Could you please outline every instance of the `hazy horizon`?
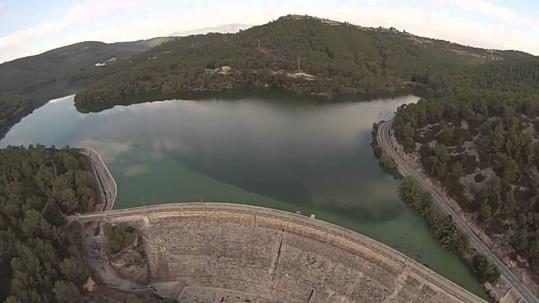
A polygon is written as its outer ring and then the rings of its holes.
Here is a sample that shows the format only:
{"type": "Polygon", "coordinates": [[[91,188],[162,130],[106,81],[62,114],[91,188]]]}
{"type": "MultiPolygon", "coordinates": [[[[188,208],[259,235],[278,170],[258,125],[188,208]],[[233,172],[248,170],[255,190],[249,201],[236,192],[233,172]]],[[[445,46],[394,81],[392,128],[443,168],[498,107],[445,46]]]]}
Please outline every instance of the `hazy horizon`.
{"type": "Polygon", "coordinates": [[[137,0],[121,0],[117,1],[91,0],[75,3],[63,0],[52,3],[29,0],[24,1],[0,0],[0,62],[9,61],[82,41],[102,41],[107,43],[138,40],[166,36],[176,33],[195,32],[205,28],[212,28],[236,24],[261,25],[288,14],[308,15],[370,27],[393,27],[420,36],[446,40],[465,45],[490,49],[508,49],[524,51],[535,55],[539,54],[539,4],[529,0],[514,2],[502,0],[414,0],[404,4],[395,0],[377,1],[353,1],[345,0],[323,1],[297,1],[293,3],[278,1],[267,3],[260,1],[199,1],[195,2],[166,0],[149,2],[137,0]]]}

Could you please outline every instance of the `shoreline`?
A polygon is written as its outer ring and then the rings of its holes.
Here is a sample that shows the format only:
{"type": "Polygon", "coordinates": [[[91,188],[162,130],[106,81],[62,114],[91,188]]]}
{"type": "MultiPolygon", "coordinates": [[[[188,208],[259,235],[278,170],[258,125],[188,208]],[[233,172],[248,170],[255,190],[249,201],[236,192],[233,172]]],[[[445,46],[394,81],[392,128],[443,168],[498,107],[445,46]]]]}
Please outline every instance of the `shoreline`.
{"type": "Polygon", "coordinates": [[[284,222],[285,226],[291,227],[291,224],[297,224],[324,234],[320,239],[334,238],[332,245],[343,241],[362,246],[368,249],[374,254],[391,260],[402,267],[401,271],[406,272],[423,280],[428,284],[463,302],[484,302],[481,298],[452,281],[439,274],[417,261],[392,248],[365,235],[325,221],[304,216],[285,211],[249,205],[226,203],[197,202],[191,203],[186,202],[137,207],[122,209],[113,209],[117,193],[116,183],[107,166],[98,152],[91,148],[79,148],[79,152],[89,160],[98,185],[102,203],[98,204],[93,212],[77,215],[75,221],[86,223],[97,221],[103,221],[119,223],[126,223],[134,221],[141,221],[150,223],[153,214],[159,217],[185,210],[189,213],[193,211],[224,212],[238,213],[243,215],[254,214],[254,221],[263,217],[273,217],[284,222]]]}
{"type": "Polygon", "coordinates": [[[83,147],[79,149],[79,153],[86,157],[89,161],[98,186],[98,190],[100,197],[100,203],[96,205],[95,211],[103,211],[110,210],[114,208],[114,204],[116,200],[117,194],[117,185],[115,181],[106,164],[99,153],[95,150],[91,148],[83,147]]]}
{"type": "Polygon", "coordinates": [[[490,251],[491,246],[487,240],[485,243],[484,234],[473,224],[468,219],[455,201],[446,194],[442,184],[427,177],[424,172],[416,157],[405,152],[401,146],[396,140],[391,127],[392,120],[390,120],[379,124],[385,128],[389,124],[389,128],[385,130],[388,137],[386,144],[384,144],[383,131],[380,126],[377,136],[377,138],[383,150],[387,152],[396,163],[401,175],[409,175],[415,178],[426,191],[431,193],[439,209],[444,213],[452,217],[453,221],[461,231],[465,232],[470,244],[473,249],[487,257],[498,269],[501,275],[499,279],[496,283],[486,283],[484,287],[499,300],[510,300],[502,302],[519,302],[520,298],[526,302],[536,302],[535,294],[531,290],[520,287],[514,287],[514,283],[528,286],[523,281],[518,278],[517,274],[511,271],[511,267],[506,264],[503,259],[500,260],[495,251],[490,251]],[[396,161],[399,156],[404,162],[404,164],[396,161]],[[406,166],[412,169],[411,173],[406,171],[406,166]],[[512,276],[515,276],[517,281],[511,281],[512,276]],[[456,223],[465,222],[463,227],[456,223]]]}

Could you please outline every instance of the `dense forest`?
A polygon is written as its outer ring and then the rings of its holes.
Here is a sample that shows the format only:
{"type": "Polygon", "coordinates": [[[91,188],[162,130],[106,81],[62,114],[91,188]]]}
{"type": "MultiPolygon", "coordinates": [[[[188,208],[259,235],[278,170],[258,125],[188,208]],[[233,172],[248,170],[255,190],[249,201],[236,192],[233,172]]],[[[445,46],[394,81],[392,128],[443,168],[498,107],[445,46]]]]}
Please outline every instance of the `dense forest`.
{"type": "MultiPolygon", "coordinates": [[[[159,298],[107,291],[88,293],[83,286],[93,274],[82,258],[81,244],[81,226],[76,223],[69,223],[68,216],[78,212],[84,212],[93,210],[96,197],[96,181],[89,169],[89,161],[76,150],[68,147],[60,149],[32,145],[27,148],[19,147],[9,147],[0,150],[0,301],[8,303],[62,303],[109,302],[106,297],[119,298],[128,303],[151,302],[169,302],[159,298]]],[[[113,254],[132,242],[135,236],[133,229],[121,226],[107,229],[107,246],[113,254]]]]}
{"type": "Polygon", "coordinates": [[[456,80],[456,85],[449,88],[447,95],[420,100],[417,104],[403,106],[398,111],[393,124],[397,140],[409,151],[418,152],[426,172],[441,182],[462,208],[474,215],[478,224],[495,240],[503,244],[510,243],[520,255],[528,258],[529,266],[539,274],[539,118],[539,60],[535,59],[522,62],[489,64],[464,79],[456,80]]]}
{"type": "Polygon", "coordinates": [[[399,195],[402,200],[425,218],[433,236],[437,238],[443,246],[460,256],[463,260],[469,264],[478,280],[482,283],[495,281],[499,278],[500,274],[494,265],[484,256],[475,252],[469,245],[467,237],[456,227],[451,217],[443,214],[435,204],[431,195],[427,192],[425,192],[413,177],[408,176],[404,178],[399,186],[399,195]]]}
{"type": "Polygon", "coordinates": [[[447,88],[447,82],[455,81],[475,67],[498,61],[524,60],[533,57],[527,54],[511,51],[496,51],[467,47],[443,41],[419,37],[392,29],[359,27],[354,25],[305,16],[286,16],[265,25],[254,27],[236,34],[212,34],[184,37],[151,49],[109,69],[110,74],[77,93],[76,104],[80,111],[98,110],[120,104],[175,97],[191,92],[218,92],[243,88],[280,89],[295,93],[332,98],[343,96],[365,96],[415,91],[425,95],[440,94],[447,88]]]}
{"type": "Polygon", "coordinates": [[[95,200],[94,178],[87,168],[87,164],[76,150],[68,148],[58,150],[36,145],[28,148],[10,147],[0,150],[0,273],[0,300],[8,303],[29,302],[82,302],[81,288],[88,278],[88,271],[80,260],[77,245],[78,238],[76,227],[66,228],[65,216],[78,211],[86,211],[95,200]]]}

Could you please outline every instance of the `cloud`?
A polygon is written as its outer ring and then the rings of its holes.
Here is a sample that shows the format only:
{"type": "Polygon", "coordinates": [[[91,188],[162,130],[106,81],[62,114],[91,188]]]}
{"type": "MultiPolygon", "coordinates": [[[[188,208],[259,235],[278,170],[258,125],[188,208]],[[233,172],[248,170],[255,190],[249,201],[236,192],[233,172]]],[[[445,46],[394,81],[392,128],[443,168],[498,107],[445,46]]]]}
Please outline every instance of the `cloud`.
{"type": "Polygon", "coordinates": [[[317,2],[295,2],[287,5],[276,2],[268,3],[230,1],[202,1],[179,8],[162,3],[153,5],[136,0],[107,1],[99,0],[75,6],[57,20],[41,24],[29,29],[16,32],[0,38],[0,61],[33,54],[64,45],[86,40],[95,40],[107,42],[126,41],[162,36],[175,32],[235,23],[252,24],[262,24],[289,13],[308,14],[368,26],[395,27],[417,35],[447,40],[471,46],[499,49],[517,49],[539,55],[539,21],[524,16],[514,9],[494,4],[486,0],[427,0],[415,6],[383,4],[379,2],[370,2],[375,4],[337,5],[338,1],[317,2]],[[114,21],[119,11],[144,12],[143,17],[119,21],[114,21]],[[104,19],[110,16],[101,26],[94,26],[84,32],[77,30],[78,26],[104,19]],[[453,9],[451,14],[443,13],[448,8],[453,9]],[[474,14],[466,14],[462,12],[471,12],[474,14]],[[41,41],[43,37],[51,38],[41,41]]]}
{"type": "MultiPolygon", "coordinates": [[[[192,11],[182,14],[182,18],[178,19],[176,12],[164,13],[157,15],[149,16],[147,20],[138,20],[133,24],[127,24],[95,34],[95,40],[101,39],[108,42],[118,41],[119,36],[124,40],[132,40],[168,34],[175,31],[234,23],[262,24],[289,13],[308,14],[340,21],[346,21],[365,26],[374,26],[395,27],[402,30],[406,30],[417,35],[441,39],[472,46],[497,49],[517,49],[532,53],[539,54],[539,40],[536,34],[525,31],[515,26],[516,19],[521,20],[522,24],[533,24],[535,20],[528,20],[509,9],[485,4],[483,0],[471,0],[466,9],[477,11],[498,18],[504,18],[505,21],[492,24],[461,16],[446,15],[435,9],[416,8],[407,6],[367,5],[340,7],[309,6],[291,10],[283,6],[263,7],[243,7],[222,5],[217,4],[205,10],[192,11]]],[[[467,1],[455,0],[445,0],[461,6],[466,5],[467,1]]]]}
{"type": "Polygon", "coordinates": [[[124,168],[123,175],[127,177],[145,174],[146,173],[150,171],[149,167],[147,165],[137,164],[132,164],[134,165],[129,165],[124,168]]]}
{"type": "Polygon", "coordinates": [[[467,9],[472,10],[478,11],[484,13],[501,18],[513,18],[518,17],[518,13],[512,9],[502,6],[493,3],[485,0],[451,0],[451,2],[467,9]]]}
{"type": "Polygon", "coordinates": [[[116,160],[120,156],[128,152],[132,149],[132,142],[128,141],[122,141],[119,139],[109,139],[105,140],[89,139],[84,139],[72,145],[75,146],[84,146],[93,148],[99,152],[105,161],[110,164],[116,160]]]}
{"type": "MultiPolygon", "coordinates": [[[[416,35],[441,39],[477,47],[497,49],[517,49],[532,53],[539,54],[539,42],[538,35],[532,32],[528,32],[514,26],[513,21],[490,23],[475,18],[454,14],[448,15],[441,12],[439,7],[432,8],[403,6],[394,6],[374,5],[372,6],[358,6],[336,9],[312,10],[313,14],[341,21],[347,21],[360,25],[378,27],[376,26],[393,27],[402,30],[404,29],[416,35]]],[[[502,10],[497,9],[492,11],[502,16],[502,10]]]]}
{"type": "Polygon", "coordinates": [[[449,2],[467,10],[476,12],[503,20],[510,23],[516,23],[528,27],[536,31],[539,31],[539,20],[530,18],[524,16],[517,11],[511,8],[499,5],[486,0],[448,0],[449,2]]]}
{"type": "Polygon", "coordinates": [[[74,6],[69,9],[58,19],[39,24],[31,28],[16,31],[4,36],[0,37],[0,60],[11,59],[9,58],[21,56],[21,50],[24,56],[28,51],[22,46],[37,37],[54,35],[57,32],[69,27],[82,23],[99,19],[99,17],[119,11],[127,9],[141,2],[141,0],[127,0],[111,1],[99,0],[97,1],[88,1],[74,6]]]}

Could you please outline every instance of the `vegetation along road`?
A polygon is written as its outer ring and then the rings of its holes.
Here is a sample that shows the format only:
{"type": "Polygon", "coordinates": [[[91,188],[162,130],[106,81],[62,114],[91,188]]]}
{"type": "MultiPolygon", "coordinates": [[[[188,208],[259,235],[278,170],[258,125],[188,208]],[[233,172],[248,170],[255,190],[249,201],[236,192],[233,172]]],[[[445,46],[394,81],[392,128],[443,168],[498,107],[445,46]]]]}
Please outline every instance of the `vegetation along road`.
{"type": "Polygon", "coordinates": [[[506,283],[512,287],[514,291],[518,293],[526,302],[530,303],[539,301],[520,279],[504,264],[472,230],[463,219],[450,205],[448,198],[432,185],[427,178],[422,175],[397,152],[391,142],[391,136],[392,120],[380,124],[377,136],[377,140],[382,148],[396,163],[401,174],[405,176],[411,176],[417,179],[421,186],[432,195],[433,199],[443,211],[452,217],[457,226],[468,238],[472,246],[480,253],[484,254],[497,268],[501,274],[500,277],[506,283]]]}

